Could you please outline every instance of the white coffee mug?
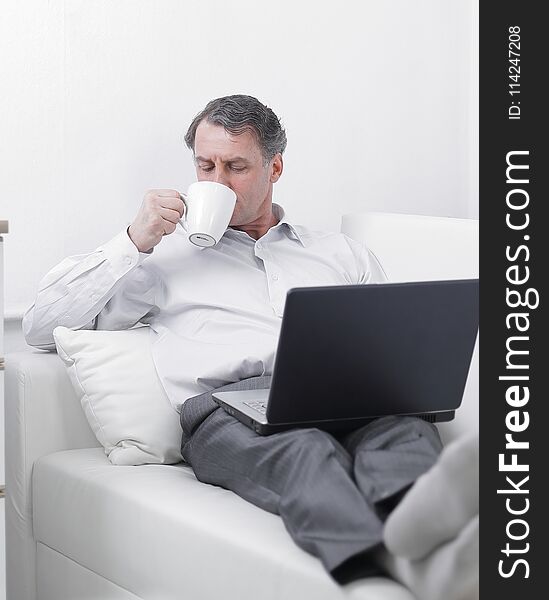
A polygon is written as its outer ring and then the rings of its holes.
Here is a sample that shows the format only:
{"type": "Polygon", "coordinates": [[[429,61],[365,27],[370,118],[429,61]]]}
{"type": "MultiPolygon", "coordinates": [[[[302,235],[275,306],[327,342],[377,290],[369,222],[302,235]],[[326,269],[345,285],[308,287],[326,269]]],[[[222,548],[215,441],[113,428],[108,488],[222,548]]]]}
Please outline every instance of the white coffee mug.
{"type": "Polygon", "coordinates": [[[190,242],[200,247],[209,247],[218,243],[229,225],[234,209],[237,196],[233,190],[220,183],[208,181],[198,181],[190,185],[186,194],[181,194],[185,207],[185,212],[176,231],[185,234],[190,242]]]}

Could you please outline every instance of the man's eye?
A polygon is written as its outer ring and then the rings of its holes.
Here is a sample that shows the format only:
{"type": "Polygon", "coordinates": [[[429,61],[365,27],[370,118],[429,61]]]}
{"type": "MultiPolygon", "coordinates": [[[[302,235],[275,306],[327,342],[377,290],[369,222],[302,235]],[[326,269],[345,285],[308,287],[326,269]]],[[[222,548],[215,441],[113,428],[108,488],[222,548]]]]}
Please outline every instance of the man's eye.
{"type": "Polygon", "coordinates": [[[246,170],[246,167],[240,167],[232,166],[231,169],[236,172],[242,172],[246,170]]]}
{"type": "Polygon", "coordinates": [[[210,167],[201,166],[199,167],[202,171],[207,172],[211,172],[213,169],[214,168],[210,166],[210,167]]]}

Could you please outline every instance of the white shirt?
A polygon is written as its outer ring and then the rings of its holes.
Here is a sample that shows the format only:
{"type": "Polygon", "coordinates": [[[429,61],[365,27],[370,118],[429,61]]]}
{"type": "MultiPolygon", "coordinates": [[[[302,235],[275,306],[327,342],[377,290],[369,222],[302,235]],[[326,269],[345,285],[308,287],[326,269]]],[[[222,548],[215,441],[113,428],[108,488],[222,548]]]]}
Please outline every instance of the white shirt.
{"type": "Polygon", "coordinates": [[[273,212],[280,222],[257,241],[244,232],[229,228],[216,246],[204,249],[194,246],[182,235],[174,234],[165,237],[152,253],[140,253],[125,230],[90,254],[69,257],[51,270],[40,283],[36,300],[23,317],[23,330],[28,343],[36,347],[54,349],[53,330],[58,324],[74,329],[126,330],[139,322],[150,324],[153,359],[162,384],[173,405],[178,408],[189,397],[244,378],[271,374],[287,291],[293,287],[377,283],[387,280],[383,270],[374,255],[365,246],[339,233],[319,232],[289,223],[281,207],[273,203],[273,212]]]}

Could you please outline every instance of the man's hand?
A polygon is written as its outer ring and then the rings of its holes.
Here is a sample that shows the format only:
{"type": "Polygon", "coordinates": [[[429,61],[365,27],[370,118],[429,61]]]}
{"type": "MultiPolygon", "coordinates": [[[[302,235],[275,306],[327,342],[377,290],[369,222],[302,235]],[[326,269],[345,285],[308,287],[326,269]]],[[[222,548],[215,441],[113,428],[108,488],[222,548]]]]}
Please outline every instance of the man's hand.
{"type": "Polygon", "coordinates": [[[139,211],[134,220],[128,229],[128,235],[140,252],[147,252],[159,243],[164,235],[174,233],[178,220],[182,217],[184,210],[184,203],[178,191],[167,189],[149,190],[145,195],[139,211]]]}

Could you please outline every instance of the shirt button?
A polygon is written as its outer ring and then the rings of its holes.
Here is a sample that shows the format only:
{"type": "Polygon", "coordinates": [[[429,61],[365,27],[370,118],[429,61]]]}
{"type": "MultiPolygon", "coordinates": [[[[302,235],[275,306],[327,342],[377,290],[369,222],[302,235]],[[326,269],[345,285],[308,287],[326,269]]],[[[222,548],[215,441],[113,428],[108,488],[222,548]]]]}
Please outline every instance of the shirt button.
{"type": "Polygon", "coordinates": [[[279,277],[277,274],[273,274],[272,276],[272,280],[277,281],[278,281],[279,277]]]}
{"type": "Polygon", "coordinates": [[[132,260],[130,257],[126,257],[125,261],[127,264],[131,264],[132,260]]]}
{"type": "Polygon", "coordinates": [[[260,250],[261,250],[263,246],[262,245],[261,243],[257,243],[256,246],[257,249],[260,250]]]}

